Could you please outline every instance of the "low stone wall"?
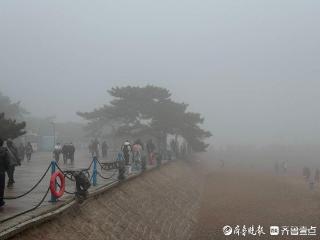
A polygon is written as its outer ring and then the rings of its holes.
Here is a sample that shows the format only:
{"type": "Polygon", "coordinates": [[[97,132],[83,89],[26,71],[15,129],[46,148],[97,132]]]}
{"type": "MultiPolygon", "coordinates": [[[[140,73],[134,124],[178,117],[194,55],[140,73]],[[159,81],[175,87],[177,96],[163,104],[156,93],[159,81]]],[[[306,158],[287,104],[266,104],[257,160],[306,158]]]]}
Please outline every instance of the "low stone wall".
{"type": "Polygon", "coordinates": [[[164,166],[157,170],[151,171],[111,189],[94,199],[89,200],[83,204],[74,206],[52,220],[42,224],[34,228],[29,229],[15,236],[13,239],[55,239],[85,240],[94,239],[135,239],[139,240],[166,239],[178,239],[185,240],[190,239],[197,221],[204,178],[200,167],[181,162],[176,162],[164,166]]]}

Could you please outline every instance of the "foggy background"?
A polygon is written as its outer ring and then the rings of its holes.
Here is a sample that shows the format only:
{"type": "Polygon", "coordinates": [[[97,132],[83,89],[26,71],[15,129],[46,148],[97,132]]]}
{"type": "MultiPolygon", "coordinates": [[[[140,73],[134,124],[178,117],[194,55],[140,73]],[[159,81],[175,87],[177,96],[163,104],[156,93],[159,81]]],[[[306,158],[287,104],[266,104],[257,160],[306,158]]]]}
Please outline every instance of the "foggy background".
{"type": "Polygon", "coordinates": [[[190,109],[201,113],[206,119],[205,125],[215,136],[210,140],[217,144],[320,144],[320,114],[319,99],[320,53],[319,42],[320,2],[315,0],[270,0],[216,1],[212,0],[192,1],[188,0],[162,1],[139,0],[103,1],[51,1],[33,0],[23,1],[1,0],[0,5],[0,90],[14,101],[22,101],[22,105],[33,115],[41,117],[56,115],[58,121],[82,121],[74,112],[79,111],[89,111],[106,103],[109,99],[106,90],[114,86],[153,84],[171,89],[174,100],[183,101],[190,104],[190,109]]]}

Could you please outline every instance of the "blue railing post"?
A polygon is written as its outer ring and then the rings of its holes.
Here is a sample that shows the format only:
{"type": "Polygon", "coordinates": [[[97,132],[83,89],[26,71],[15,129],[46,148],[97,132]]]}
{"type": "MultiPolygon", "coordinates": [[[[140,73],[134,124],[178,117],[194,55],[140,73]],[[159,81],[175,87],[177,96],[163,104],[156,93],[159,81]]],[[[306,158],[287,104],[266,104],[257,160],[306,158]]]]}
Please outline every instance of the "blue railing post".
{"type": "Polygon", "coordinates": [[[97,184],[97,158],[95,157],[93,157],[93,171],[92,180],[93,186],[96,186],[97,184]]]}
{"type": "MultiPolygon", "coordinates": [[[[51,161],[51,175],[53,175],[55,173],[56,169],[56,161],[52,160],[54,161],[51,161]]],[[[50,202],[57,202],[57,198],[52,194],[51,193],[51,198],[50,202]]]]}

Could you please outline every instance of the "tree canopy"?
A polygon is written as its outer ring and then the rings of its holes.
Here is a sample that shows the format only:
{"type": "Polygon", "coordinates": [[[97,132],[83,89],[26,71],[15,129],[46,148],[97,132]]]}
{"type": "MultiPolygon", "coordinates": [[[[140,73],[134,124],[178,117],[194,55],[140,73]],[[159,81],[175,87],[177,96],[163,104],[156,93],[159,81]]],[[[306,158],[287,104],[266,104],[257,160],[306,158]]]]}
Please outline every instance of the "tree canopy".
{"type": "Polygon", "coordinates": [[[0,137],[5,140],[9,138],[14,139],[24,134],[26,134],[25,133],[24,129],[26,125],[25,122],[23,122],[17,123],[16,120],[10,119],[6,119],[4,113],[1,113],[0,116],[0,137]]]}
{"type": "Polygon", "coordinates": [[[89,121],[87,129],[94,133],[100,132],[102,127],[108,125],[116,129],[116,135],[130,136],[146,134],[157,136],[163,136],[167,134],[172,134],[181,135],[190,145],[194,151],[204,151],[208,145],[203,141],[207,138],[211,136],[210,132],[202,129],[200,126],[204,121],[200,114],[187,111],[188,105],[184,103],[177,103],[172,100],[170,91],[164,88],[149,85],[145,87],[131,87],[133,86],[111,88],[108,92],[114,99],[108,104],[91,112],[77,112],[78,115],[89,121]]]}
{"type": "Polygon", "coordinates": [[[25,129],[26,123],[24,122],[19,122],[19,123],[15,120],[17,119],[21,120],[23,114],[27,113],[27,111],[20,106],[20,102],[14,103],[12,103],[9,97],[5,96],[0,92],[0,137],[3,139],[7,139],[9,138],[13,139],[25,134],[24,127],[25,129]]]}
{"type": "Polygon", "coordinates": [[[28,112],[23,108],[20,106],[20,102],[12,102],[9,97],[4,95],[0,92],[0,113],[4,113],[7,118],[16,119],[22,119],[22,116],[28,112]]]}

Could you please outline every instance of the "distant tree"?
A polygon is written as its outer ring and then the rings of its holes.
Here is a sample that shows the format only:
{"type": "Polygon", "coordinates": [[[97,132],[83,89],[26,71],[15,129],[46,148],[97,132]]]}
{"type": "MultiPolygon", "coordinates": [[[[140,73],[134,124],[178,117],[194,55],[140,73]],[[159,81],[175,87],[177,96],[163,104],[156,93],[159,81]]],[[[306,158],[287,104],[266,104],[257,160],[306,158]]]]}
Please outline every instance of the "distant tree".
{"type": "Polygon", "coordinates": [[[23,119],[23,115],[27,113],[25,109],[20,106],[20,102],[16,102],[16,103],[11,102],[10,98],[4,95],[0,92],[0,137],[4,139],[8,139],[9,138],[13,139],[25,134],[24,127],[25,129],[26,123],[24,122],[17,122],[16,118],[17,119],[21,120],[23,119]]]}
{"type": "Polygon", "coordinates": [[[9,119],[5,118],[5,114],[1,112],[0,117],[0,137],[5,140],[9,138],[14,139],[24,134],[26,134],[25,133],[24,129],[26,125],[25,122],[23,122],[17,123],[16,120],[9,119]]]}
{"type": "Polygon", "coordinates": [[[178,103],[171,100],[171,93],[167,89],[154,86],[138,87],[126,86],[128,87],[116,87],[108,91],[110,95],[114,98],[109,105],[105,105],[101,108],[95,110],[91,112],[77,112],[78,115],[89,121],[87,129],[94,133],[100,132],[103,126],[108,125],[113,127],[117,136],[137,136],[145,134],[152,135],[158,138],[160,142],[165,142],[167,134],[173,134],[180,135],[186,139],[194,151],[205,151],[208,145],[203,140],[211,136],[211,133],[200,128],[204,120],[199,114],[195,113],[187,112],[188,105],[184,103],[178,103]]]}
{"type": "Polygon", "coordinates": [[[24,114],[26,114],[28,113],[25,109],[20,106],[20,102],[12,102],[9,97],[4,95],[0,92],[0,113],[4,113],[7,118],[16,119],[22,119],[24,114]]]}

